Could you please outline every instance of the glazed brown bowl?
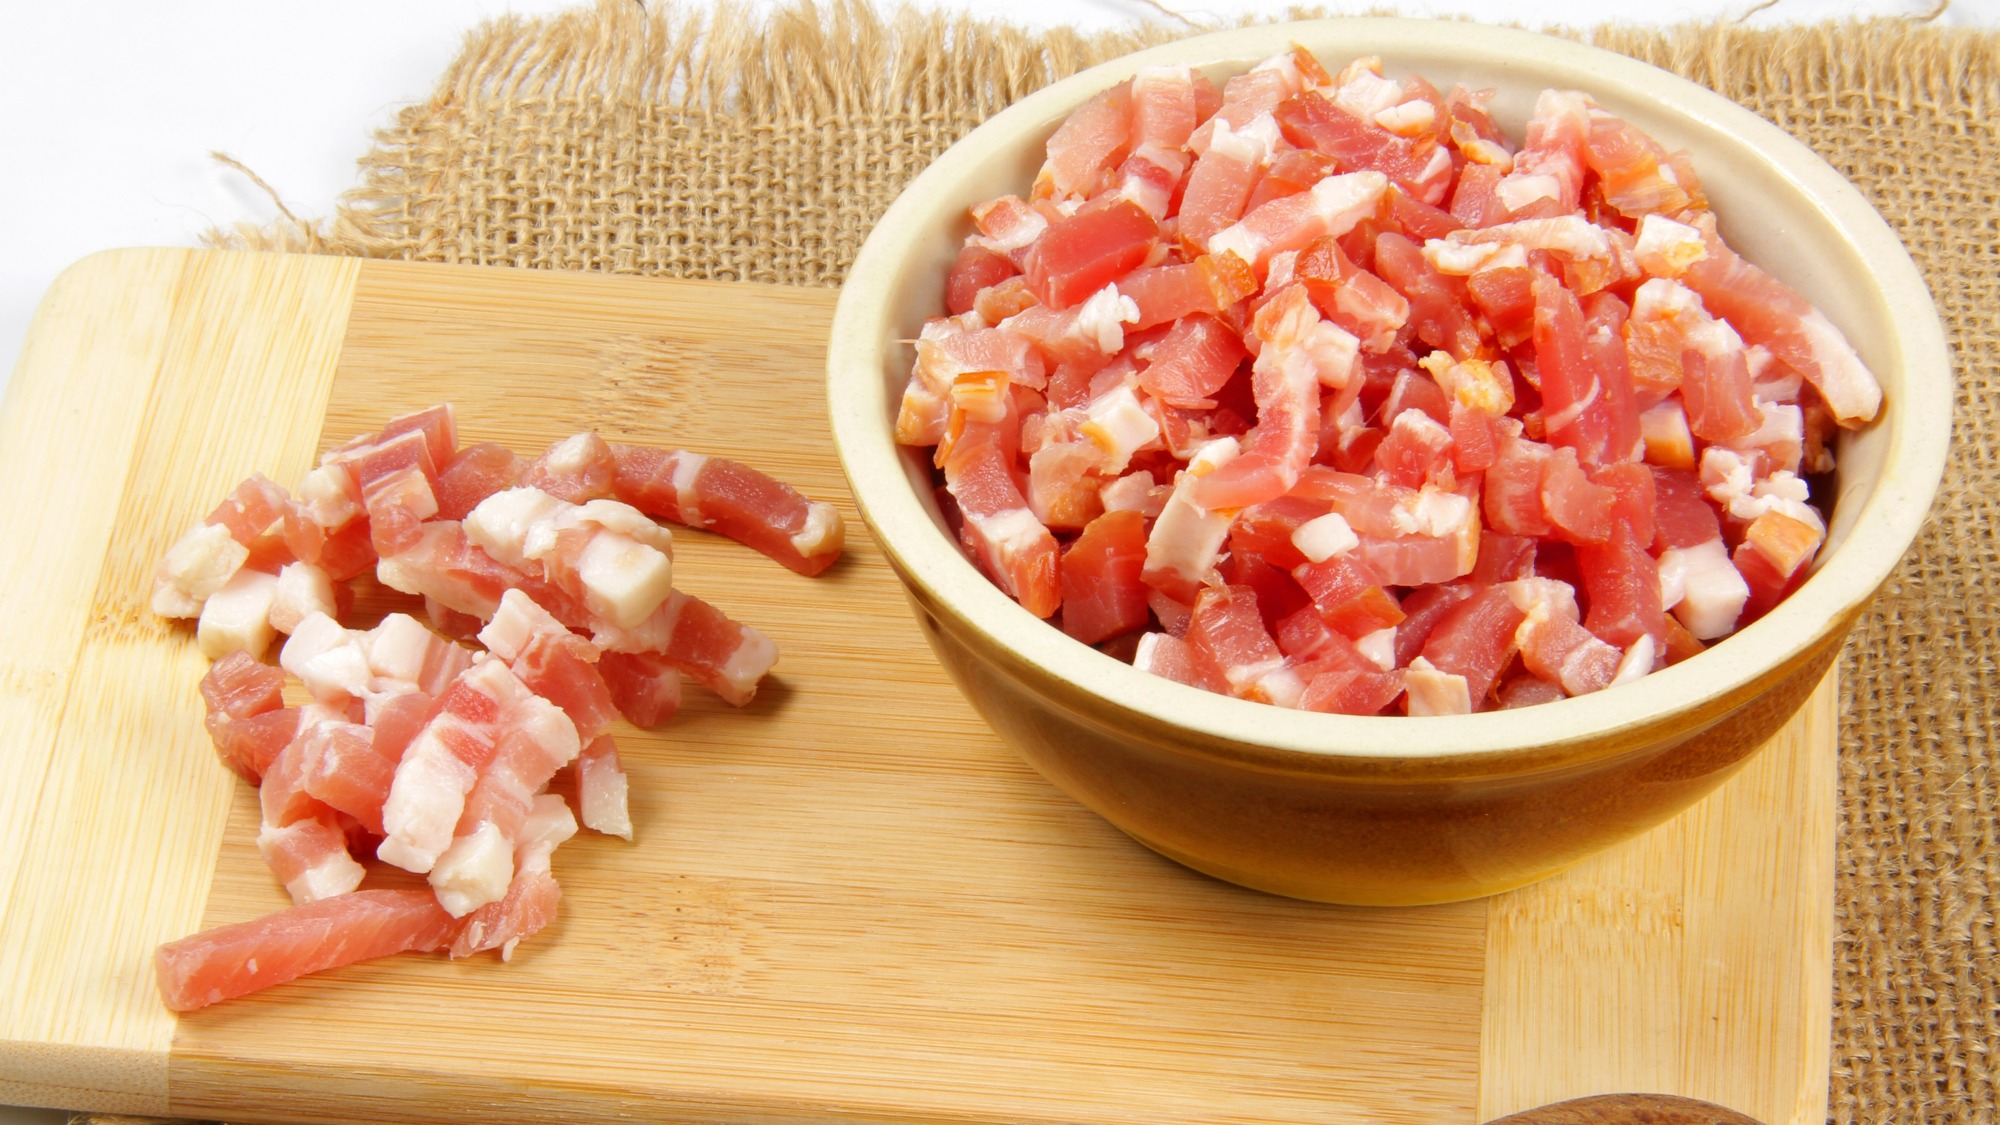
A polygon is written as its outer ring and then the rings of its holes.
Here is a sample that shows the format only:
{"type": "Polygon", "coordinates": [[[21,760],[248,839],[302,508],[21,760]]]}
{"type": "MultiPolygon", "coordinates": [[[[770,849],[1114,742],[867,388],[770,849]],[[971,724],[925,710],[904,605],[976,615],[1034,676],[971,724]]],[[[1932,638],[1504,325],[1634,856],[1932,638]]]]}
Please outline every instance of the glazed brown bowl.
{"type": "Polygon", "coordinates": [[[1194,38],[1113,60],[1034,94],[976,129],[921,174],[885,214],[848,273],[833,324],[828,372],[833,435],[860,511],[896,570],[942,663],[994,730],[1056,785],[1150,848],[1218,878],[1285,895],[1353,904],[1417,904],[1481,896],[1529,883],[1668,818],[1714,788],[1795,713],[1835,659],[1845,634],[1916,536],[1942,474],[1950,422],[1950,375],[1945,344],[1927,289],[1898,239],[1852,185],[1792,137],[1719,95],[1626,57],[1536,34],[1448,22],[1354,18],[1259,27],[1194,38]],[[933,498],[926,454],[896,445],[892,425],[921,323],[942,312],[944,277],[969,228],[968,206],[1030,185],[1049,135],[1075,106],[1147,65],[1194,64],[1219,81],[1297,42],[1336,69],[1355,56],[1381,55],[1392,76],[1416,71],[1440,86],[1495,87],[1494,116],[1516,139],[1541,88],[1578,88],[1673,149],[1690,149],[1725,235],[1739,251],[1797,288],[1840,326],[1884,384],[1886,407],[1868,428],[1841,436],[1830,536],[1809,580],[1774,611],[1699,656],[1613,690],[1520,710],[1447,717],[1350,717],[1294,711],[1211,694],[1138,671],[1034,618],[978,572],[949,535],[933,498]]]}

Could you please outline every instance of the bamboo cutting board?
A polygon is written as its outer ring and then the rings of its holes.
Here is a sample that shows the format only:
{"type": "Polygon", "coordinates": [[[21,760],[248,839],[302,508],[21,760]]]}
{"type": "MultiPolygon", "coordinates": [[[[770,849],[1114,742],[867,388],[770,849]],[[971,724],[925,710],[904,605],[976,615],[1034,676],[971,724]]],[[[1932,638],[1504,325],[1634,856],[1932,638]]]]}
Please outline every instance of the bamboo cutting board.
{"type": "Polygon", "coordinates": [[[1377,911],[1287,901],[1206,879],[1147,852],[1058,793],[995,741],[936,668],[884,559],[854,518],[824,427],[820,368],[834,292],[213,252],[129,251],[90,258],[63,275],[43,303],[1,412],[0,616],[12,629],[0,653],[0,1102],[241,1119],[579,1122],[630,1117],[719,1122],[1474,1122],[1574,1095],[1653,1090],[1715,1100],[1772,1123],[1823,1121],[1828,1073],[1835,691],[1824,683],[1800,717],[1732,782],[1686,815],[1557,879],[1488,901],[1377,911]],[[579,429],[736,456],[844,507],[852,529],[848,558],[811,580],[703,533],[677,534],[676,582],[772,635],[783,652],[776,682],[740,713],[691,688],[685,710],[663,732],[619,734],[633,782],[636,844],[584,833],[556,855],[563,914],[509,963],[407,956],[355,966],[176,1019],[157,1000],[149,957],[158,943],[285,904],[254,850],[255,794],[215,762],[194,686],[205,668],[189,633],[145,612],[151,567],[166,545],[253,470],[293,485],[323,447],[437,400],[457,403],[463,441],[498,440],[528,452],[579,429]]]}

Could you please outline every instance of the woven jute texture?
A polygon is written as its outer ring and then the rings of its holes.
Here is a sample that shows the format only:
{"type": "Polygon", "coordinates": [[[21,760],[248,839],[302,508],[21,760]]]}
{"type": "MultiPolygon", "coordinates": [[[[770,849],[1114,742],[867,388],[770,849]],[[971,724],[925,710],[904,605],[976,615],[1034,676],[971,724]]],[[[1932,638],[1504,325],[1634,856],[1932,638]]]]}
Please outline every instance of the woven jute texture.
{"type": "MultiPolygon", "coordinates": [[[[2000,717],[2000,551],[1992,531],[2000,510],[2000,322],[2000,35],[1882,22],[1765,31],[1728,26],[1596,30],[1585,38],[1682,74],[1738,101],[1799,137],[1860,186],[1900,234],[1930,283],[1956,354],[1957,412],[1951,464],[1927,530],[1855,633],[1844,660],[1831,1116],[1839,1122],[1994,1121],[1999,1110],[2000,970],[1994,914],[2000,895],[2000,801],[1996,801],[1993,726],[2000,717]]],[[[623,0],[541,21],[503,20],[475,33],[430,100],[405,110],[363,162],[364,182],[331,220],[232,236],[255,245],[432,261],[835,286],[876,218],[917,171],[951,142],[1015,98],[1099,60],[1189,30],[1165,26],[1123,35],[1029,34],[982,24],[845,6],[785,9],[761,25],[736,11],[714,15],[652,11],[623,0]]]]}

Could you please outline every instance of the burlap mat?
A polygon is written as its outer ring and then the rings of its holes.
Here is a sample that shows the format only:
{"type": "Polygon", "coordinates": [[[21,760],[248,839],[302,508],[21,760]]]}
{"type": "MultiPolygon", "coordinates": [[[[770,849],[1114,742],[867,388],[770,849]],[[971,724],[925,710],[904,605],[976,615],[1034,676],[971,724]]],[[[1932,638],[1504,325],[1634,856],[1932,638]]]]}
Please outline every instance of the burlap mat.
{"type": "MultiPolygon", "coordinates": [[[[2000,374],[2000,35],[1880,22],[1771,31],[1709,25],[1664,31],[1600,28],[1586,38],[1710,85],[1792,132],[1856,182],[1897,229],[1930,282],[1957,356],[1957,441],[1931,524],[1847,648],[1841,758],[1832,1109],[1835,1121],[1993,1121],[1999,1104],[2000,972],[1994,909],[2000,900],[2000,811],[1993,769],[2000,631],[2000,550],[1995,543],[2000,374]]],[[[327,223],[236,235],[254,245],[423,260],[835,286],[880,211],[933,155],[1010,101],[1093,62],[1190,29],[1158,27],[1140,35],[1027,34],[960,20],[875,16],[860,8],[786,9],[762,29],[740,13],[691,18],[620,1],[546,21],[503,20],[474,34],[430,101],[405,110],[362,163],[365,183],[327,223]]]]}

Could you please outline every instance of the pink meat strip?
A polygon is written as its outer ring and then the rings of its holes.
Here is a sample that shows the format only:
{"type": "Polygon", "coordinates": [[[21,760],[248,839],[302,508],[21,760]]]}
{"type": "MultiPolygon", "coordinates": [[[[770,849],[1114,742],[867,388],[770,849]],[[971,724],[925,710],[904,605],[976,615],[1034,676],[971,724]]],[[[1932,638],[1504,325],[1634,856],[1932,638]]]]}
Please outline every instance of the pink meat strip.
{"type": "Polygon", "coordinates": [[[716,532],[743,543],[801,574],[811,576],[821,573],[837,560],[844,546],[844,524],[839,512],[827,503],[810,501],[789,486],[737,461],[680,450],[660,450],[630,445],[612,445],[617,462],[615,497],[656,518],[716,532]]]}
{"type": "Polygon", "coordinates": [[[361,890],[296,906],[253,920],[221,927],[160,946],[155,958],[159,987],[168,1008],[186,1012],[286,982],[305,975],[405,951],[433,951],[449,945],[459,928],[428,890],[361,890]]]}

